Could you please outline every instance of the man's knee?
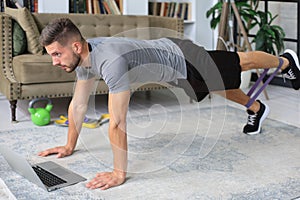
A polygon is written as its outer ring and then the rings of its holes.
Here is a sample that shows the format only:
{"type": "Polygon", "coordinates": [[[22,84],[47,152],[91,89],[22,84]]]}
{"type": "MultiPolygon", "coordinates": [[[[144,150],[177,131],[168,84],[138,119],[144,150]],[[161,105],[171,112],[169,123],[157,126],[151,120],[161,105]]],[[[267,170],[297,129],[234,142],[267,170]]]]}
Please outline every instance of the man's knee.
{"type": "Polygon", "coordinates": [[[252,69],[256,65],[255,60],[256,59],[252,59],[256,56],[254,56],[254,52],[238,52],[238,53],[240,59],[240,63],[242,70],[242,71],[246,71],[252,69]]]}

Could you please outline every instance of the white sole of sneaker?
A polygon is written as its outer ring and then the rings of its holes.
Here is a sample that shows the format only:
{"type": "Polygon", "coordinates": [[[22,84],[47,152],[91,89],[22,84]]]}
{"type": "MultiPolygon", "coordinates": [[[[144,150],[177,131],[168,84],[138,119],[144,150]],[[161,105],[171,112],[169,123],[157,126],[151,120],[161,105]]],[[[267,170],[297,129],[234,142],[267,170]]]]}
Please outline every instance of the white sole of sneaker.
{"type": "Polygon", "coordinates": [[[294,51],[290,49],[286,49],[284,52],[284,53],[288,53],[292,56],[299,71],[300,71],[299,60],[297,55],[294,51]]]}
{"type": "Polygon", "coordinates": [[[265,111],[261,118],[261,121],[260,119],[258,130],[254,132],[249,132],[245,134],[250,135],[255,135],[260,133],[261,131],[261,125],[264,120],[265,120],[268,115],[270,111],[269,106],[266,104],[265,104],[262,102],[265,106],[265,111]]]}

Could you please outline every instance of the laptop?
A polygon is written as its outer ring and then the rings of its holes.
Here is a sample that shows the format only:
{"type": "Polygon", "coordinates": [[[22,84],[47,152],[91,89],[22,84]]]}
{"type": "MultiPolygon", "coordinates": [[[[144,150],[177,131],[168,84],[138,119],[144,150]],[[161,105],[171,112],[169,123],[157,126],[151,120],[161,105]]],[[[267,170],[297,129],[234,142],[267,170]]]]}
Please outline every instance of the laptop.
{"type": "Polygon", "coordinates": [[[21,175],[33,183],[48,191],[48,192],[53,191],[60,188],[68,186],[87,180],[87,179],[74,172],[71,171],[51,161],[48,161],[32,165],[24,158],[11,150],[6,145],[0,145],[0,152],[14,171],[21,175]]]}

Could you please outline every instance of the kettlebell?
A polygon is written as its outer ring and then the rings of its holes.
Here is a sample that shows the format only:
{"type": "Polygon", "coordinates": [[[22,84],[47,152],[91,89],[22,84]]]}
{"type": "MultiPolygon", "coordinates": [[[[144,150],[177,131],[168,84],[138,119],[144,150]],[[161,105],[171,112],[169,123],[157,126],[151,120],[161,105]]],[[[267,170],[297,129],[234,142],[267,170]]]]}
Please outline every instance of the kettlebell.
{"type": "Polygon", "coordinates": [[[50,111],[52,110],[53,106],[51,100],[47,98],[38,98],[30,101],[28,110],[31,114],[31,119],[34,124],[38,126],[43,126],[49,124],[51,118],[50,111]],[[47,104],[45,108],[34,108],[34,104],[41,101],[47,101],[47,104]]]}

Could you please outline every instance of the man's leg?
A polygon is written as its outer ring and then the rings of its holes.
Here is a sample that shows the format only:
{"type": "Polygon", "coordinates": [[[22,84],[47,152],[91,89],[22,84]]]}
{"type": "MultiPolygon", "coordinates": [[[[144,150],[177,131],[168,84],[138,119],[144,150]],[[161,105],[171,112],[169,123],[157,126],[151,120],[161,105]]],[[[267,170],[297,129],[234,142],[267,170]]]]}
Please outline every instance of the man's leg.
{"type": "MultiPolygon", "coordinates": [[[[243,72],[244,71],[245,71],[253,69],[260,69],[275,68],[279,65],[279,61],[278,57],[271,54],[266,53],[261,51],[253,51],[251,52],[238,52],[238,53],[240,60],[240,64],[243,72]]],[[[283,57],[282,56],[283,61],[284,61],[282,66],[281,69],[282,70],[286,69],[289,65],[289,61],[287,58],[283,57]]]]}
{"type": "MultiPolygon", "coordinates": [[[[275,68],[279,65],[279,58],[271,54],[259,51],[255,51],[251,52],[238,52],[238,53],[240,60],[240,64],[243,72],[244,71],[262,68],[262,69],[275,68]]],[[[282,72],[284,78],[290,79],[292,84],[293,88],[297,90],[300,89],[300,68],[299,59],[296,53],[288,48],[280,57],[283,61],[283,63],[281,67],[281,74],[282,72]]]]}
{"type": "MultiPolygon", "coordinates": [[[[242,71],[245,71],[255,69],[259,69],[276,68],[279,64],[279,60],[277,56],[260,51],[254,51],[250,52],[238,52],[239,57],[240,59],[240,63],[242,71]]],[[[242,90],[238,89],[236,90],[227,90],[226,93],[226,98],[230,100],[238,103],[242,105],[246,105],[250,99],[250,97],[245,94],[242,90]]],[[[260,104],[256,101],[247,109],[256,113],[258,112],[260,108],[260,104]]],[[[286,69],[289,65],[289,60],[286,58],[282,57],[283,61],[283,64],[281,68],[282,71],[286,69]]]]}
{"type": "MultiPolygon", "coordinates": [[[[207,51],[214,64],[216,65],[221,73],[226,91],[226,98],[241,105],[246,106],[250,99],[243,91],[239,90],[240,78],[240,71],[262,68],[274,68],[279,65],[279,61],[278,57],[262,52],[257,51],[244,53],[227,52],[221,51],[207,51]]],[[[179,45],[187,61],[195,68],[197,73],[190,73],[188,70],[188,76],[187,80],[190,84],[195,92],[201,92],[203,88],[203,80],[209,80],[209,82],[204,83],[210,87],[214,79],[210,80],[210,75],[205,73],[206,72],[210,72],[210,70],[206,70],[206,68],[212,67],[208,62],[206,55],[203,51],[204,49],[190,42],[177,42],[174,40],[175,43],[179,45]],[[202,75],[208,76],[203,78],[202,75]],[[204,72],[203,74],[199,73],[204,72]]],[[[260,132],[262,120],[268,115],[269,107],[258,100],[251,105],[247,111],[248,115],[248,121],[243,131],[248,134],[256,134],[260,132]]],[[[282,56],[283,64],[281,68],[284,74],[289,74],[285,77],[290,77],[295,78],[296,81],[292,82],[295,89],[297,89],[298,84],[300,89],[300,75],[299,62],[294,53],[290,52],[287,52],[282,56]],[[292,67],[292,73],[285,72],[288,70],[289,72],[292,67]]],[[[202,98],[198,98],[199,102],[202,98]]],[[[189,68],[190,64],[186,66],[189,68]]]]}
{"type": "MultiPolygon", "coordinates": [[[[263,52],[257,51],[252,52],[238,52],[240,60],[240,64],[243,71],[254,69],[264,68],[264,69],[277,67],[279,64],[279,60],[276,56],[263,52]]],[[[261,125],[262,121],[266,118],[269,112],[269,109],[267,105],[258,100],[257,100],[249,107],[247,111],[248,115],[248,120],[247,124],[244,128],[243,132],[249,134],[255,134],[260,133],[261,129],[261,125]]],[[[287,50],[281,57],[283,61],[281,68],[283,73],[287,73],[291,72],[286,76],[289,78],[291,73],[294,82],[292,82],[295,89],[299,89],[299,82],[300,76],[299,78],[300,72],[299,61],[296,55],[292,50],[287,50]]],[[[227,90],[225,94],[226,94],[226,98],[232,101],[242,105],[246,105],[250,99],[250,97],[246,95],[243,91],[239,89],[233,90],[227,90]]]]}
{"type": "MultiPolygon", "coordinates": [[[[224,82],[225,92],[213,92],[221,95],[227,99],[246,107],[247,104],[250,99],[243,91],[239,89],[240,85],[240,72],[243,71],[262,67],[257,67],[261,64],[261,60],[265,57],[269,60],[267,61],[270,65],[274,66],[279,64],[278,58],[271,56],[269,58],[268,54],[258,52],[244,53],[239,53],[223,51],[208,51],[209,54],[218,68],[221,73],[224,82]],[[257,57],[260,59],[252,59],[257,57]]],[[[254,101],[252,105],[247,106],[249,109],[247,110],[248,116],[248,121],[246,126],[244,127],[243,132],[249,134],[256,134],[260,132],[263,119],[267,116],[269,111],[268,107],[259,101],[254,101]]],[[[267,67],[267,65],[264,66],[267,67]]]]}
{"type": "MultiPolygon", "coordinates": [[[[257,134],[261,132],[261,126],[263,121],[267,116],[269,113],[269,107],[265,104],[259,100],[257,100],[253,102],[253,103],[247,110],[248,115],[247,124],[244,126],[243,131],[245,133],[251,135],[257,134]]],[[[222,96],[229,100],[244,106],[247,104],[250,99],[250,97],[245,94],[242,90],[238,89],[233,89],[229,90],[226,90],[224,94],[224,92],[212,92],[222,96]]]]}
{"type": "MultiPolygon", "coordinates": [[[[225,92],[226,98],[227,99],[234,102],[244,106],[247,104],[250,99],[250,97],[245,94],[241,89],[234,89],[230,90],[226,90],[225,92]]],[[[260,108],[260,105],[256,100],[248,109],[256,113],[257,112],[258,112],[260,108]]]]}

